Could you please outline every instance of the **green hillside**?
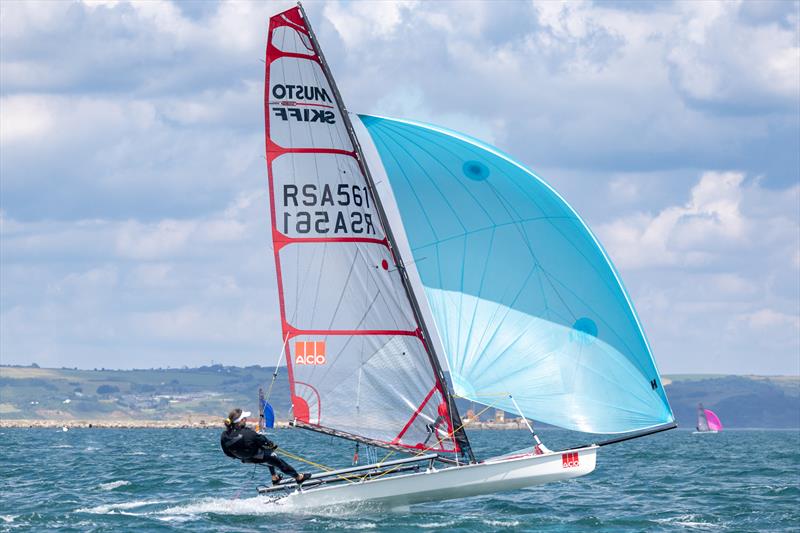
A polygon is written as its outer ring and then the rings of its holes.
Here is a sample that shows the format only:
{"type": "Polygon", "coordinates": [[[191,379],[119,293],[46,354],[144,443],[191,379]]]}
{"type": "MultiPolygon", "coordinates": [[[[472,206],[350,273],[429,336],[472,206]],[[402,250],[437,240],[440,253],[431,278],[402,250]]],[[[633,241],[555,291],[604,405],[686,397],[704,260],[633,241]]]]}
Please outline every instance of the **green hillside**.
{"type": "MultiPolygon", "coordinates": [[[[272,377],[272,368],[253,366],[243,368],[214,365],[197,368],[130,370],[107,370],[49,369],[34,367],[0,366],[0,419],[100,420],[115,419],[154,420],[185,419],[190,416],[220,418],[232,407],[239,406],[256,411],[258,386],[268,387],[272,377]]],[[[699,402],[718,413],[726,427],[800,428],[800,376],[673,375],[664,377],[665,388],[678,421],[683,428],[695,426],[696,407],[699,402]]],[[[278,419],[286,419],[289,410],[288,389],[285,369],[280,369],[271,398],[278,419]]],[[[459,400],[460,411],[465,412],[470,406],[468,402],[459,400]]]]}

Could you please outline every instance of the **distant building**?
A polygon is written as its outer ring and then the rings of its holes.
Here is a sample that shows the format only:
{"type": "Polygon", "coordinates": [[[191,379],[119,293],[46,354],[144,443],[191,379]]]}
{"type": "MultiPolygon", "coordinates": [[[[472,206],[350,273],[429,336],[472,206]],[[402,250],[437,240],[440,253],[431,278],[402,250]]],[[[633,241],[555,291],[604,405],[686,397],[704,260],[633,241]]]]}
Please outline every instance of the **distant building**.
{"type": "Polygon", "coordinates": [[[468,409],[466,413],[465,418],[466,420],[471,421],[475,419],[476,418],[475,415],[474,409],[468,409]]]}
{"type": "Polygon", "coordinates": [[[497,409],[496,411],[495,409],[495,414],[494,421],[497,423],[504,423],[505,421],[505,412],[502,410],[497,409]]]}

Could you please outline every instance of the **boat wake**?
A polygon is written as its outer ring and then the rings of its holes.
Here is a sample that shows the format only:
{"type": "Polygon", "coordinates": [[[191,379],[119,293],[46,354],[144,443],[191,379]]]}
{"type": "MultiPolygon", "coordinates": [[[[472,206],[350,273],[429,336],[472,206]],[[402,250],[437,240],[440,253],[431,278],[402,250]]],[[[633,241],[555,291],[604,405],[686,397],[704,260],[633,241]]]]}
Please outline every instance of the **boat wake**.
{"type": "Polygon", "coordinates": [[[168,503],[168,502],[161,500],[145,500],[143,501],[136,501],[111,504],[105,504],[88,508],[80,508],[73,511],[76,513],[99,514],[136,514],[143,515],[149,513],[137,513],[125,512],[133,509],[137,509],[142,507],[158,505],[168,503]]]}
{"type": "Polygon", "coordinates": [[[207,498],[184,504],[161,500],[145,500],[101,505],[93,507],[76,509],[74,513],[103,514],[119,514],[152,518],[158,520],[183,522],[197,517],[209,515],[229,515],[252,516],[279,514],[299,514],[320,516],[339,517],[347,515],[357,515],[365,510],[356,505],[338,506],[312,510],[301,508],[286,502],[272,501],[260,496],[249,498],[236,499],[224,498],[207,498]]]}

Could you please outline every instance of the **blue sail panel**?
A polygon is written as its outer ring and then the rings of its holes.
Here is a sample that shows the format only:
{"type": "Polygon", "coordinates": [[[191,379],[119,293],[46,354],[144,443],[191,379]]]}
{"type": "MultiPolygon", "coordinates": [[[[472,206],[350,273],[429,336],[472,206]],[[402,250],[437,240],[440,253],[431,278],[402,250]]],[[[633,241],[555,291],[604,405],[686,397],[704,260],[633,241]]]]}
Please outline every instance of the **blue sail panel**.
{"type": "Polygon", "coordinates": [[[443,346],[457,395],[513,412],[512,394],[525,416],[565,428],[598,433],[622,433],[669,423],[674,419],[661,383],[649,345],[621,281],[601,245],[571,207],[539,177],[498,150],[469,137],[448,130],[414,122],[362,115],[361,120],[374,144],[393,191],[417,269],[443,346]]]}

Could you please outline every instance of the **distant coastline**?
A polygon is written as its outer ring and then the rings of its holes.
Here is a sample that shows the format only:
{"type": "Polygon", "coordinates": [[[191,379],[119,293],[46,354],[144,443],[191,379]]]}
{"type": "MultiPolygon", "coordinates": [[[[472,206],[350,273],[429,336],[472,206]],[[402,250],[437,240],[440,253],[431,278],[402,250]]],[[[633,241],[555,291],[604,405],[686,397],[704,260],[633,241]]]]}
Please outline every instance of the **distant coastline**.
{"type": "MultiPolygon", "coordinates": [[[[0,365],[0,427],[39,427],[156,428],[220,428],[224,417],[235,407],[257,413],[259,387],[272,392],[268,399],[273,408],[276,420],[285,421],[291,417],[290,388],[285,369],[280,367],[275,379],[275,368],[261,366],[237,367],[216,364],[195,368],[140,369],[136,370],[48,368],[0,365]]],[[[718,413],[726,428],[800,428],[800,376],[742,376],[709,374],[687,375],[664,375],[662,383],[680,427],[694,427],[698,402],[718,413]]],[[[526,430],[525,425],[515,412],[503,412],[457,397],[456,404],[464,422],[473,419],[466,427],[471,430],[526,430]]]]}
{"type": "MultiPolygon", "coordinates": [[[[69,428],[94,429],[206,429],[211,428],[220,429],[224,427],[222,422],[215,419],[208,421],[194,417],[193,419],[175,420],[140,420],[118,419],[97,420],[51,419],[0,419],[0,428],[30,428],[53,429],[69,428]]],[[[465,425],[469,430],[518,430],[527,429],[523,422],[514,420],[502,423],[488,422],[473,422],[465,425]]],[[[289,423],[284,421],[275,421],[275,428],[281,429],[290,428],[289,423]]]]}
{"type": "MultiPolygon", "coordinates": [[[[65,427],[70,429],[79,428],[106,429],[204,429],[213,428],[220,429],[224,427],[222,422],[215,419],[209,421],[196,419],[173,420],[133,420],[119,419],[95,420],[85,420],[63,419],[59,420],[47,419],[0,419],[0,428],[28,428],[59,429],[65,427]]],[[[276,421],[275,426],[279,428],[289,428],[288,422],[276,421]]]]}

